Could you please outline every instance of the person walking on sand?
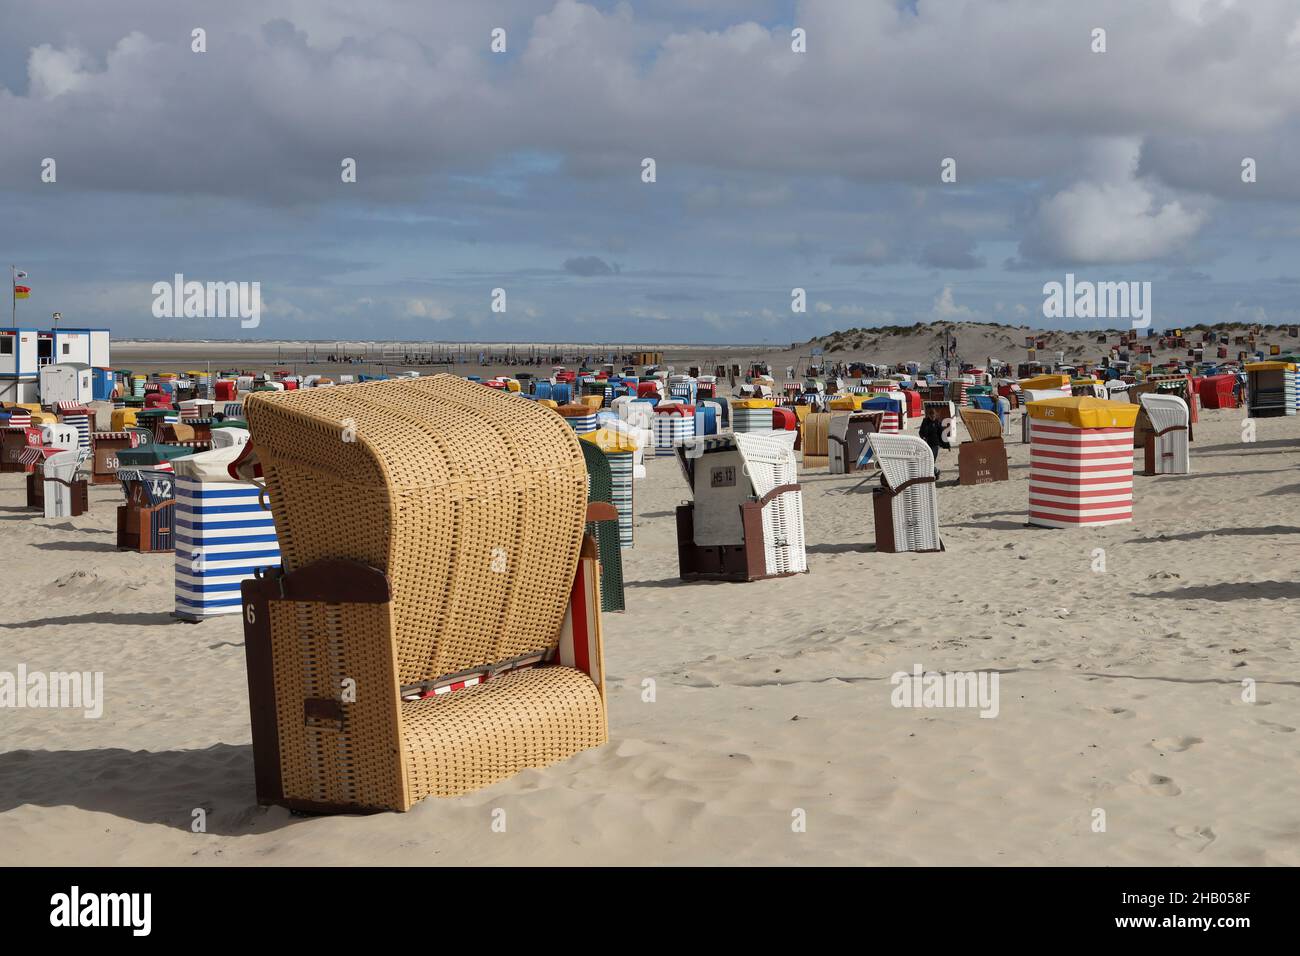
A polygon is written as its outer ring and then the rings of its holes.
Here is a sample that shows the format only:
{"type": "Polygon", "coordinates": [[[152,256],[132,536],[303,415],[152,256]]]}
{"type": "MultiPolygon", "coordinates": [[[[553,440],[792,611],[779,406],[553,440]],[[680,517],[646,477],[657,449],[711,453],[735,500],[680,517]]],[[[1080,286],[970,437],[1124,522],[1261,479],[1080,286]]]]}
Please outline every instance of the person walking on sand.
{"type": "Polygon", "coordinates": [[[938,456],[940,448],[951,449],[951,444],[945,440],[946,432],[945,420],[942,416],[943,410],[937,405],[932,405],[925,409],[925,416],[921,423],[919,436],[929,447],[935,460],[935,480],[939,480],[938,456]]]}

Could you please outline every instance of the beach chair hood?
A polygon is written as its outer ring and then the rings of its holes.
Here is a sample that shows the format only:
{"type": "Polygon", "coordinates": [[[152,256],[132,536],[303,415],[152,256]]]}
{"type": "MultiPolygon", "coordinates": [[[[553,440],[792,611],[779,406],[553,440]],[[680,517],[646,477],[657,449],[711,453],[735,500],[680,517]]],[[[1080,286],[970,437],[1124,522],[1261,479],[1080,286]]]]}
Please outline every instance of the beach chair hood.
{"type": "Polygon", "coordinates": [[[245,407],[255,452],[244,451],[235,467],[245,474],[255,454],[265,475],[286,573],[326,559],[356,560],[382,571],[391,580],[400,679],[405,685],[553,646],[574,576],[585,523],[587,491],[586,468],[577,436],[559,415],[454,376],[436,375],[415,379],[369,382],[318,390],[250,394],[245,407]]]}

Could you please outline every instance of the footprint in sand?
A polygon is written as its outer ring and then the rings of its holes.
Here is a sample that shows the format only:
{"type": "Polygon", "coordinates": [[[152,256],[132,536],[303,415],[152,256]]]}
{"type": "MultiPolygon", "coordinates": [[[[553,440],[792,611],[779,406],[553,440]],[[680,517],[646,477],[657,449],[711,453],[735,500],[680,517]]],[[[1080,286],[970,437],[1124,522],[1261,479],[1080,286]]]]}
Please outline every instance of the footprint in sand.
{"type": "Polygon", "coordinates": [[[1288,725],[1258,719],[1253,722],[1261,726],[1284,733],[1290,733],[1295,732],[1296,728],[1288,725]]]}
{"type": "Polygon", "coordinates": [[[1195,827],[1186,825],[1180,825],[1173,828],[1174,834],[1186,842],[1194,852],[1201,852],[1217,839],[1217,834],[1208,826],[1195,827]]]}
{"type": "Polygon", "coordinates": [[[1134,711],[1121,707],[1105,707],[1095,706],[1088,709],[1096,712],[1106,714],[1123,719],[1130,719],[1136,716],[1134,711]]]}
{"type": "Polygon", "coordinates": [[[1171,778],[1162,775],[1141,771],[1134,771],[1127,778],[1145,792],[1156,795],[1165,796],[1175,796],[1181,794],[1181,788],[1176,785],[1171,778]]]}
{"type": "Polygon", "coordinates": [[[1155,749],[1162,752],[1184,752],[1193,746],[1205,742],[1201,738],[1191,736],[1169,737],[1154,739],[1150,745],[1155,749]]]}

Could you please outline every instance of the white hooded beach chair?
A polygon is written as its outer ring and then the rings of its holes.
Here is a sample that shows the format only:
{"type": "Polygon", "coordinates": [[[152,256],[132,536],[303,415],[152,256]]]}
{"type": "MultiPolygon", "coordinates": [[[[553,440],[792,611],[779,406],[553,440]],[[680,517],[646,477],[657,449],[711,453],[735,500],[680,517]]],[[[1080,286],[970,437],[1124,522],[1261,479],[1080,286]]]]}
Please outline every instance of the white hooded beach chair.
{"type": "Polygon", "coordinates": [[[64,449],[76,449],[80,447],[80,439],[78,430],[75,426],[65,423],[47,424],[40,426],[41,432],[41,441],[42,445],[64,449]]]}
{"type": "Polygon", "coordinates": [[[1178,396],[1158,393],[1148,393],[1140,396],[1140,401],[1150,420],[1153,431],[1147,435],[1145,443],[1145,462],[1144,475],[1168,474],[1186,474],[1190,472],[1189,427],[1190,413],[1186,402],[1178,396]]]}
{"type": "Polygon", "coordinates": [[[42,464],[44,516],[48,518],[72,517],[84,513],[86,502],[86,484],[84,480],[77,481],[77,473],[89,454],[85,449],[78,448],[61,451],[47,457],[42,464]]]}
{"type": "Polygon", "coordinates": [[[801,487],[798,483],[794,432],[769,432],[695,438],[677,449],[678,458],[695,500],[677,508],[677,533],[680,575],[685,580],[753,581],[762,578],[807,572],[801,487]]]}
{"type": "Polygon", "coordinates": [[[211,445],[213,450],[245,445],[249,440],[250,434],[247,429],[232,426],[213,429],[211,433],[211,445]]]}
{"type": "Polygon", "coordinates": [[[906,552],[931,552],[944,550],[940,539],[934,456],[924,441],[912,435],[871,434],[868,438],[873,454],[881,469],[881,485],[874,490],[873,500],[877,551],[887,553],[906,552]]]}
{"type": "Polygon", "coordinates": [[[789,574],[806,572],[807,567],[801,491],[798,485],[798,459],[794,449],[796,432],[774,432],[770,434],[756,433],[736,435],[735,439],[747,467],[751,484],[760,501],[768,501],[762,508],[764,549],[767,568],[771,574],[789,574]]]}

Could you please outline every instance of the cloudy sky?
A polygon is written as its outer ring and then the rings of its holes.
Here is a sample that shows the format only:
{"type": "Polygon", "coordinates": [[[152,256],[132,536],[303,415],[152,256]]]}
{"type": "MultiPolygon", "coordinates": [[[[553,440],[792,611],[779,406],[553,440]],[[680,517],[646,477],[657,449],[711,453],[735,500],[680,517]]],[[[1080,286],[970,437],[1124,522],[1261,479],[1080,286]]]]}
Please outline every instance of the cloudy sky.
{"type": "Polygon", "coordinates": [[[656,0],[617,2],[562,0],[114,0],[0,0],[0,255],[30,273],[19,324],[41,324],[57,309],[67,325],[109,326],[118,337],[471,339],[784,343],[851,326],[961,318],[1042,325],[1043,284],[1073,272],[1081,279],[1151,281],[1156,326],[1227,320],[1300,322],[1300,3],[1290,0],[656,0]],[[260,281],[264,306],[260,327],[242,331],[236,319],[155,319],[151,286],[180,272],[193,281],[260,281]],[[791,312],[793,287],[807,289],[807,313],[791,312]],[[506,313],[490,310],[494,288],[506,290],[506,313]],[[943,159],[956,160],[956,182],[941,182],[943,159]],[[357,182],[342,182],[343,159],[356,160],[357,182]],[[644,158],[655,159],[657,182],[642,182],[644,158]],[[1242,182],[1245,157],[1256,161],[1257,182],[1242,182]],[[206,53],[193,52],[193,29],[206,30],[206,53]],[[41,182],[44,159],[55,159],[56,182],[41,182]],[[493,29],[505,30],[506,52],[491,51],[493,29]],[[794,29],[806,31],[806,52],[792,51],[794,29]],[[1093,52],[1095,29],[1105,29],[1105,53],[1093,52]]]}

